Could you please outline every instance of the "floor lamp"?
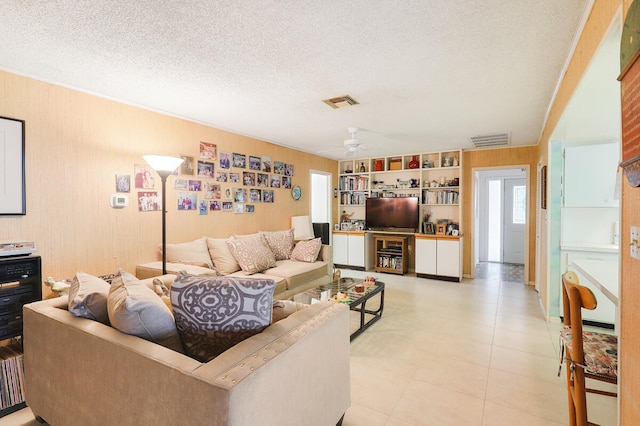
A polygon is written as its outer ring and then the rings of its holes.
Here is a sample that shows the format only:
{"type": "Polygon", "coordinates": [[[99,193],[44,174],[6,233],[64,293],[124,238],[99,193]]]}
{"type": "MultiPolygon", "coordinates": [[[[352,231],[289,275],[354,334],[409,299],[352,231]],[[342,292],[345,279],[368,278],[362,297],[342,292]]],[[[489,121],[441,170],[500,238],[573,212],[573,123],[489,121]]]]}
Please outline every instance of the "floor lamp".
{"type": "Polygon", "coordinates": [[[143,156],[144,160],[157,172],[161,179],[162,185],[162,274],[165,275],[167,273],[166,268],[166,183],[167,177],[171,174],[181,165],[184,160],[180,158],[156,155],[148,155],[143,156]]]}

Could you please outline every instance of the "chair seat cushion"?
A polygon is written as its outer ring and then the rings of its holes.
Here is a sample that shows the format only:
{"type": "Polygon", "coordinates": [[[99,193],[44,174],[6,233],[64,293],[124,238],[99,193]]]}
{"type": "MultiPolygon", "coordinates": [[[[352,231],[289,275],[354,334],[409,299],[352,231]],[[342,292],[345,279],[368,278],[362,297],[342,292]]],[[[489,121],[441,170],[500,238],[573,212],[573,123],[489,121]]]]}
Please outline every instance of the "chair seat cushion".
{"type": "MultiPolygon", "coordinates": [[[[583,331],[583,347],[586,367],[585,373],[613,379],[617,379],[618,349],[618,341],[617,336],[603,333],[583,331]]],[[[561,337],[564,343],[571,352],[572,346],[572,331],[570,327],[564,327],[561,332],[561,337]]]]}

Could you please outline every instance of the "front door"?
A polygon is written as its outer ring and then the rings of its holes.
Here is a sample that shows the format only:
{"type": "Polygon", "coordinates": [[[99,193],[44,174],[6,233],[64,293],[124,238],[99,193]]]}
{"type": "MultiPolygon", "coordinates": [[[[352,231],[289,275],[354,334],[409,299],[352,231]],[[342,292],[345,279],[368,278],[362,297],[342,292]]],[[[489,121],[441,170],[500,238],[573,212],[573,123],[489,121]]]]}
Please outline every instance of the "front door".
{"type": "Polygon", "coordinates": [[[503,227],[503,263],[525,264],[525,242],[526,220],[526,180],[519,178],[517,179],[504,179],[504,202],[503,206],[504,210],[503,215],[504,220],[503,227]]]}

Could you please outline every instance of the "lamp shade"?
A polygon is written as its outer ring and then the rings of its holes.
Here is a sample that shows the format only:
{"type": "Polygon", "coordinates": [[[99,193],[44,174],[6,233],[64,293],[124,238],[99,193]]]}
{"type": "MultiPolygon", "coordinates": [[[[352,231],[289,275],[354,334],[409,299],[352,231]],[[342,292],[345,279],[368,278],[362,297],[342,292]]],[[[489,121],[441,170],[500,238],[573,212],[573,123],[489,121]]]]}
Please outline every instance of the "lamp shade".
{"type": "Polygon", "coordinates": [[[146,155],[142,157],[159,175],[163,175],[167,176],[172,173],[182,164],[184,160],[180,158],[168,156],[156,155],[146,155]]]}
{"type": "Polygon", "coordinates": [[[291,219],[291,225],[294,231],[294,240],[298,241],[303,240],[309,240],[315,238],[315,237],[310,216],[292,216],[291,219]]]}

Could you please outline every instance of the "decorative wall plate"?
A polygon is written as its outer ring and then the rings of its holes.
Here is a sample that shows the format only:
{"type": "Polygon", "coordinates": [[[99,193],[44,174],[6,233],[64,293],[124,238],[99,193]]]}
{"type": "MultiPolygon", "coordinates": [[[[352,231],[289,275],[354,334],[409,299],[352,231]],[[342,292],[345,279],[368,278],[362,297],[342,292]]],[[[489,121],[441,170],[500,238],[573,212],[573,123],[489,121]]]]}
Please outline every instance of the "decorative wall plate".
{"type": "Polygon", "coordinates": [[[291,191],[292,198],[297,201],[298,200],[301,198],[302,192],[301,194],[301,189],[299,185],[294,185],[291,191]]]}

